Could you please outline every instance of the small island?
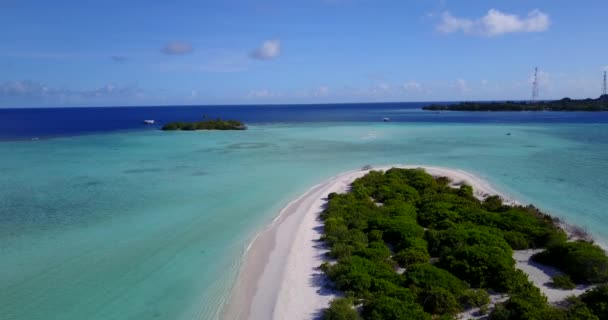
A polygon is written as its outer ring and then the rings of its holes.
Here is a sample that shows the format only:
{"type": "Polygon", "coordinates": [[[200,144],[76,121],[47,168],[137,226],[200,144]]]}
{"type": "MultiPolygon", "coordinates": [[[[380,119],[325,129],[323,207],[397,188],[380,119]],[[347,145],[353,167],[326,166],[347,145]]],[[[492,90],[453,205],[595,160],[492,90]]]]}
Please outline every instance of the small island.
{"type": "Polygon", "coordinates": [[[384,172],[375,170],[353,182],[349,192],[344,194],[331,193],[326,207],[320,216],[324,223],[322,240],[329,247],[328,260],[319,267],[331,281],[330,288],[343,292],[343,296],[333,300],[323,314],[325,320],[348,319],[469,319],[486,317],[493,320],[608,319],[608,258],[603,250],[584,234],[577,239],[568,238],[559,221],[531,206],[504,203],[500,197],[484,195],[482,200],[478,199],[472,187],[443,177],[435,177],[420,169],[393,169],[384,172]],[[522,255],[530,255],[523,264],[537,268],[541,265],[549,266],[558,271],[548,284],[522,271],[522,255]],[[565,290],[565,300],[547,298],[546,289],[556,291],[565,290]],[[575,288],[588,288],[588,290],[568,291],[575,288]]]}
{"type": "Polygon", "coordinates": [[[464,102],[453,104],[433,104],[423,107],[422,110],[437,111],[578,111],[593,112],[608,111],[608,95],[603,95],[596,99],[576,99],[564,98],[560,100],[550,101],[517,101],[495,102],[464,102]]]}
{"type": "Polygon", "coordinates": [[[246,125],[240,121],[234,120],[223,120],[219,118],[213,120],[206,120],[191,122],[171,122],[164,125],[160,130],[168,131],[183,130],[187,131],[202,130],[243,130],[247,129],[246,125]]]}

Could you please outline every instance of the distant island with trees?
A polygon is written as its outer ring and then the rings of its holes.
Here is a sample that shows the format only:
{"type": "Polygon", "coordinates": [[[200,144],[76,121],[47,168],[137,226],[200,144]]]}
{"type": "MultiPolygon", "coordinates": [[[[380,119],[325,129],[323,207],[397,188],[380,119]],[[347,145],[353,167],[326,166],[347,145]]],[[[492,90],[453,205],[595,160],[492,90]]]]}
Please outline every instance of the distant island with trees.
{"type": "Polygon", "coordinates": [[[223,120],[220,118],[213,120],[204,120],[192,122],[171,122],[164,125],[161,130],[167,131],[186,130],[184,131],[205,130],[243,130],[247,129],[246,125],[240,121],[234,120],[223,120]]]}
{"type": "Polygon", "coordinates": [[[603,95],[596,99],[576,99],[564,98],[560,100],[550,101],[517,101],[495,102],[464,102],[453,104],[433,104],[423,107],[422,110],[437,111],[582,111],[591,112],[608,111],[608,95],[603,95]]]}
{"type": "Polygon", "coordinates": [[[582,320],[608,319],[608,258],[603,250],[590,240],[571,241],[555,219],[530,206],[505,205],[499,196],[488,196],[482,201],[475,197],[472,187],[464,184],[454,187],[448,178],[432,176],[421,169],[393,169],[384,172],[373,171],[352,183],[350,192],[343,194],[331,193],[328,197],[329,201],[321,216],[324,222],[323,240],[329,248],[328,254],[332,261],[323,263],[321,270],[330,278],[333,288],[343,292],[345,296],[333,300],[322,316],[324,320],[361,319],[377,320],[386,319],[404,320],[409,319],[457,319],[460,312],[475,309],[493,320],[582,320]],[[595,285],[578,297],[573,296],[558,305],[549,304],[545,295],[530,281],[525,273],[515,267],[514,250],[541,249],[532,259],[536,262],[557,268],[562,272],[552,278],[552,287],[570,289],[579,284],[595,285]],[[491,293],[499,293],[508,296],[504,300],[491,303],[491,293]]]}

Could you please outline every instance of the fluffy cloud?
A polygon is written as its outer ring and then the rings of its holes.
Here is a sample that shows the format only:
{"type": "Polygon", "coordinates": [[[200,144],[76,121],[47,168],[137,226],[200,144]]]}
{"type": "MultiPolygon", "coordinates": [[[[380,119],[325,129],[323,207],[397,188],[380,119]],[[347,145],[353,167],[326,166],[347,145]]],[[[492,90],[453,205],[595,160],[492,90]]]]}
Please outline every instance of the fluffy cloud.
{"type": "Polygon", "coordinates": [[[191,53],[193,51],[193,47],[190,43],[177,41],[175,42],[171,42],[166,44],[161,50],[162,53],[172,55],[178,55],[191,53]]]}
{"type": "Polygon", "coordinates": [[[528,13],[527,17],[521,17],[517,15],[504,13],[496,9],[490,9],[486,15],[476,20],[456,17],[446,11],[442,14],[440,23],[437,27],[438,32],[449,33],[462,32],[466,34],[477,34],[492,37],[508,33],[525,32],[540,32],[548,30],[550,23],[550,19],[548,15],[538,10],[534,10],[528,13]]]}
{"type": "Polygon", "coordinates": [[[251,53],[251,57],[256,59],[263,60],[268,60],[273,59],[279,56],[281,52],[281,44],[280,40],[268,40],[264,41],[262,45],[251,53]]]}
{"type": "Polygon", "coordinates": [[[474,26],[474,22],[472,20],[454,17],[447,11],[442,14],[442,19],[441,23],[437,26],[437,30],[443,33],[452,33],[456,32],[461,31],[468,33],[472,30],[474,26]]]}

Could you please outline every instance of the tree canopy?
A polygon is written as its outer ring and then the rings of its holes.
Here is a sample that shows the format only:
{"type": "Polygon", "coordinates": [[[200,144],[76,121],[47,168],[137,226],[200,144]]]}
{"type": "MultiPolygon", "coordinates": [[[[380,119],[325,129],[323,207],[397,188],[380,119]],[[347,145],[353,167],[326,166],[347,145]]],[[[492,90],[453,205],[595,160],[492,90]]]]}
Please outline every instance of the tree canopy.
{"type": "MultiPolygon", "coordinates": [[[[567,242],[566,235],[553,219],[532,206],[507,206],[496,196],[491,196],[482,201],[475,199],[471,186],[449,187],[449,179],[430,175],[421,169],[391,169],[385,172],[373,171],[353,182],[349,194],[329,194],[327,206],[321,214],[325,226],[322,238],[330,248],[328,255],[334,259],[335,263],[323,263],[322,268],[337,289],[345,293],[348,299],[335,300],[325,314],[325,319],[361,319],[452,319],[457,313],[472,308],[485,309],[489,301],[488,290],[509,294],[509,300],[497,306],[492,313],[492,319],[592,319],[602,316],[606,309],[596,296],[601,296],[602,292],[589,295],[567,310],[550,306],[542,294],[515,265],[512,255],[514,249],[547,248],[543,257],[566,273],[575,281],[604,281],[604,252],[587,243],[567,242]],[[552,256],[565,254],[559,265],[552,256]]],[[[566,279],[557,278],[557,282],[564,283],[566,279]]]]}
{"type": "Polygon", "coordinates": [[[495,102],[464,102],[452,104],[433,104],[423,107],[423,110],[438,111],[526,111],[608,111],[608,95],[603,95],[596,99],[583,99],[577,100],[568,98],[564,98],[560,100],[550,101],[517,101],[495,102]]]}
{"type": "Polygon", "coordinates": [[[235,120],[223,120],[219,118],[214,120],[206,120],[191,122],[171,122],[164,125],[161,129],[167,131],[183,130],[187,131],[198,130],[243,130],[247,128],[242,122],[235,120]]]}

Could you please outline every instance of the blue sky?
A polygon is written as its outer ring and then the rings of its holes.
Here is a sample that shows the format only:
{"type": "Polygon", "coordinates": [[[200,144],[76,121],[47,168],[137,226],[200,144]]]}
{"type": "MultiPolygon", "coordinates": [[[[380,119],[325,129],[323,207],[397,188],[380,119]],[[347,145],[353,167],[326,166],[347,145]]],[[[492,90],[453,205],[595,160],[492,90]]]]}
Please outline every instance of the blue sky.
{"type": "Polygon", "coordinates": [[[411,0],[407,1],[335,0],[281,1],[276,0],[172,1],[48,1],[0,0],[0,107],[214,104],[296,103],[528,99],[531,93],[530,82],[534,67],[539,66],[540,95],[542,99],[597,97],[601,92],[602,71],[608,68],[608,28],[604,27],[608,1],[530,0],[495,1],[489,0],[411,0]]]}

